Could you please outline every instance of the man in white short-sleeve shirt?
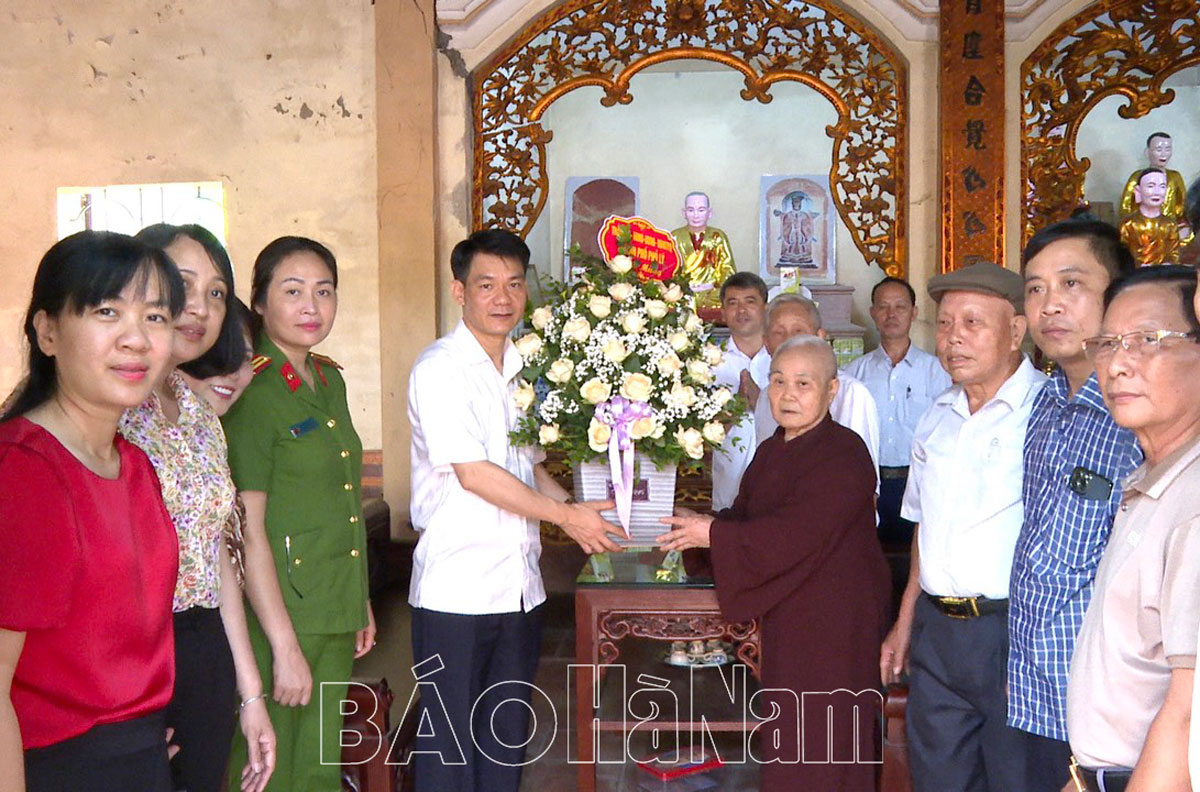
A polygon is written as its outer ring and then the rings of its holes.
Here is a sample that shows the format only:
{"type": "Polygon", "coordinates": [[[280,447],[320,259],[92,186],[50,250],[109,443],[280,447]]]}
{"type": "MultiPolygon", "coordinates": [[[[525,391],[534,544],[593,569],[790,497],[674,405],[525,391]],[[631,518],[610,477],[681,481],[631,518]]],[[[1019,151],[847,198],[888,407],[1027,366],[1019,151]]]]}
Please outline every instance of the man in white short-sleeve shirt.
{"type": "Polygon", "coordinates": [[[917,523],[910,574],[896,623],[881,648],[881,675],[885,683],[896,681],[907,664],[909,672],[909,696],[906,720],[910,766],[915,792],[975,789],[1023,789],[1024,769],[1019,732],[1007,725],[1007,601],[1012,558],[1022,522],[1023,442],[1033,403],[1046,379],[1020,351],[1027,327],[1022,309],[1024,282],[1019,274],[985,262],[931,278],[927,290],[937,303],[937,352],[955,384],[935,400],[916,426],[902,516],[917,523]]]}
{"type": "Polygon", "coordinates": [[[411,459],[412,523],[420,535],[414,554],[410,595],[414,672],[423,683],[432,682],[437,695],[424,686],[421,698],[422,729],[415,742],[417,788],[451,792],[517,792],[528,727],[528,707],[500,704],[528,693],[540,652],[540,604],[546,599],[539,569],[539,520],[556,523],[588,553],[620,549],[606,534],[621,531],[598,516],[607,503],[575,503],[534,459],[531,449],[512,446],[508,438],[520,415],[513,396],[523,363],[508,336],[523,316],[527,295],[528,246],[510,231],[482,230],[459,243],[451,254],[452,294],[462,309],[462,320],[452,332],[422,351],[409,377],[408,414],[412,427],[411,459]]]}
{"type": "Polygon", "coordinates": [[[882,542],[906,545],[911,541],[913,523],[900,517],[901,503],[907,480],[913,433],[918,421],[936,397],[951,386],[951,379],[936,357],[917,347],[910,338],[911,327],[918,314],[914,292],[910,284],[900,278],[886,277],[873,287],[870,314],[880,335],[880,346],[846,365],[844,372],[860,380],[871,393],[878,411],[880,438],[879,462],[880,494],[878,501],[879,535],[882,542]]]}
{"type": "MultiPolygon", "coordinates": [[[[843,372],[838,372],[839,389],[828,411],[834,421],[856,432],[863,439],[877,470],[879,454],[879,432],[878,415],[874,400],[866,386],[853,377],[843,372]]],[[[767,313],[767,327],[765,339],[767,349],[770,354],[789,338],[805,335],[827,339],[818,307],[815,302],[797,294],[784,293],[771,300],[767,313]]],[[[771,413],[769,400],[759,399],[754,415],[757,446],[773,434],[778,426],[771,413]]],[[[769,355],[762,365],[755,363],[751,372],[765,383],[769,377],[770,360],[769,355]]],[[[878,478],[875,487],[878,493],[878,478]]]]}
{"type": "Polygon", "coordinates": [[[721,287],[721,303],[723,320],[730,331],[730,338],[722,344],[723,360],[714,370],[715,382],[744,397],[750,409],[739,423],[729,428],[721,447],[712,455],[713,510],[718,511],[732,506],[740,486],[741,479],[753,455],[756,443],[755,438],[753,410],[766,383],[765,379],[755,380],[753,369],[765,369],[770,357],[763,342],[767,288],[763,280],[753,272],[739,272],[729,277],[721,287]]]}

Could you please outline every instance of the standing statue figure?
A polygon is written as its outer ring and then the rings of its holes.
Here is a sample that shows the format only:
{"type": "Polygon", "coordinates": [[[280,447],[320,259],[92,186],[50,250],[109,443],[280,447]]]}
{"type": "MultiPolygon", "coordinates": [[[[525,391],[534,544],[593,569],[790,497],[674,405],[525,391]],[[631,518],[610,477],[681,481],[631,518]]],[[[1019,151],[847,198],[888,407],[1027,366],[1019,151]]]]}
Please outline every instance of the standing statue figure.
{"type": "Polygon", "coordinates": [[[1163,206],[1168,190],[1168,177],[1166,172],[1158,168],[1146,168],[1135,175],[1134,198],[1137,210],[1121,223],[1120,230],[1121,240],[1129,247],[1140,267],[1167,264],[1178,264],[1181,250],[1193,239],[1186,223],[1181,224],[1166,215],[1163,206]]]}
{"type": "MultiPolygon", "coordinates": [[[[1167,167],[1173,153],[1173,143],[1170,134],[1159,131],[1149,136],[1147,140],[1146,155],[1149,168],[1161,169],[1166,175],[1167,185],[1166,193],[1161,209],[1161,214],[1177,222],[1183,217],[1186,188],[1186,183],[1180,173],[1167,167]]],[[[1137,200],[1134,194],[1142,169],[1131,174],[1123,190],[1120,207],[1120,215],[1124,217],[1133,214],[1137,209],[1137,200]]]]}
{"type": "Polygon", "coordinates": [[[804,201],[809,199],[804,191],[794,191],[785,196],[781,204],[782,208],[772,213],[780,218],[781,230],[780,238],[781,244],[780,256],[777,263],[778,267],[796,266],[815,269],[819,267],[813,260],[813,243],[815,239],[815,213],[802,210],[804,201]],[[785,209],[790,202],[791,210],[785,209]]]}
{"type": "Polygon", "coordinates": [[[687,225],[673,230],[672,234],[677,244],[683,265],[683,271],[695,293],[698,308],[720,309],[719,286],[736,271],[730,243],[725,233],[719,229],[708,225],[712,212],[710,200],[707,194],[695,190],[685,196],[683,212],[687,225]]]}

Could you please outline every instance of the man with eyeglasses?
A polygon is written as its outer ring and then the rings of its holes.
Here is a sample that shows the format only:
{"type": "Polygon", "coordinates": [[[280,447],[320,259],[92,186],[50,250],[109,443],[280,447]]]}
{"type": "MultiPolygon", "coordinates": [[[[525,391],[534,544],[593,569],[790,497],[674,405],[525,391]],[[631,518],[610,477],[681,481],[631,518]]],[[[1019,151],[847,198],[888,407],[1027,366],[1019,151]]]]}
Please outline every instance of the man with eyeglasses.
{"type": "Polygon", "coordinates": [[[1026,315],[1033,341],[1056,368],[1035,400],[1024,441],[1023,521],[1014,552],[1009,594],[1008,724],[1019,731],[1026,792],[1058,792],[1069,779],[1070,748],[1067,742],[1066,695],[1070,660],[1091,594],[1093,579],[1120,501],[1120,480],[1142,461],[1133,433],[1116,425],[1103,401],[1091,361],[1084,353],[1083,341],[1099,333],[1104,308],[1102,295],[1112,280],[1135,269],[1132,257],[1113,226],[1094,220],[1069,220],[1046,227],[1029,241],[1022,258],[1026,315]]]}
{"type": "Polygon", "coordinates": [[[1200,325],[1192,309],[1196,291],[1196,271],[1181,267],[1144,268],[1114,283],[1106,293],[1106,309],[1099,335],[1085,340],[1084,348],[1095,367],[1101,391],[1116,423],[1133,431],[1145,455],[1145,462],[1123,481],[1123,493],[1071,662],[1067,701],[1067,721],[1075,789],[1114,792],[1145,790],[1188,790],[1188,731],[1191,713],[1197,630],[1200,625],[1200,343],[1200,325]]]}

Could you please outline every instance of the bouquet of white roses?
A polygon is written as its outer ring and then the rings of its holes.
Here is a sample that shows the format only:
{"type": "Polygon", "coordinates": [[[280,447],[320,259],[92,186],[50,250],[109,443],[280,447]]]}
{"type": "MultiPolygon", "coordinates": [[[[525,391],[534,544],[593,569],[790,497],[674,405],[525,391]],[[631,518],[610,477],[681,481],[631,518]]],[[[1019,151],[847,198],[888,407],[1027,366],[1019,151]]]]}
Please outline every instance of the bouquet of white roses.
{"type": "Polygon", "coordinates": [[[532,330],[514,341],[526,364],[514,398],[525,413],[511,437],[514,442],[562,452],[570,463],[586,462],[607,454],[614,443],[624,452],[635,446],[660,468],[670,464],[697,467],[707,448],[720,447],[728,428],[745,413],[744,403],[726,388],[716,386],[713,368],[722,360],[722,349],[708,341],[709,327],[696,313],[688,283],[680,275],[665,281],[639,279],[633,259],[619,254],[608,263],[581,255],[573,245],[572,257],[586,265],[577,283],[570,285],[549,281],[547,302],[529,311],[525,321],[532,330]]]}

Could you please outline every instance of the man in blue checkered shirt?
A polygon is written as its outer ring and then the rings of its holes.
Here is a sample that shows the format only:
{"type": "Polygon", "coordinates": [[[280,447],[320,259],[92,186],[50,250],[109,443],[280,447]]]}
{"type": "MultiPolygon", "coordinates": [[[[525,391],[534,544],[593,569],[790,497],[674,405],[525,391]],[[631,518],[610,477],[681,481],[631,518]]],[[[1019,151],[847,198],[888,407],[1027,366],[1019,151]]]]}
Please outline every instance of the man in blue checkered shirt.
{"type": "Polygon", "coordinates": [[[1082,341],[1099,333],[1103,312],[1103,293],[1112,279],[1133,268],[1133,259],[1113,227],[1095,220],[1070,220],[1050,226],[1034,236],[1024,251],[1025,309],[1032,339],[1057,368],[1034,404],[1024,444],[1023,523],[1015,551],[1010,581],[1008,682],[1009,686],[1008,724],[1021,732],[1027,776],[1026,792],[1059,792],[1068,781],[1070,754],[1066,729],[1066,690],[1071,657],[1091,594],[1093,582],[1121,496],[1120,480],[1139,464],[1143,456],[1132,433],[1116,425],[1104,403],[1093,368],[1083,353],[1082,341]]]}

